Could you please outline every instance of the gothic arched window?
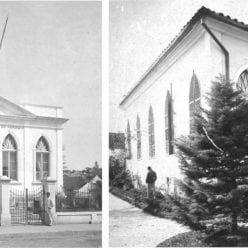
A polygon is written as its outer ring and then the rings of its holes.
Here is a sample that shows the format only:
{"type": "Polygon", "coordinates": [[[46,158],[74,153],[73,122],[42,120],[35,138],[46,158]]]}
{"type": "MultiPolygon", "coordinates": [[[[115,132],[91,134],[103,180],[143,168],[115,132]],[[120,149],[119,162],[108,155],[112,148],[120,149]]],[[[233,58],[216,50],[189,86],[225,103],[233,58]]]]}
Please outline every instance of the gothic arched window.
{"type": "Polygon", "coordinates": [[[41,180],[48,177],[49,175],[49,147],[47,142],[45,138],[43,137],[41,137],[38,141],[36,145],[36,180],[41,180]]]}
{"type": "Polygon", "coordinates": [[[130,159],[132,158],[131,142],[131,133],[130,124],[128,120],[127,127],[127,150],[128,154],[127,158],[130,159]]]}
{"type": "Polygon", "coordinates": [[[17,180],[17,148],[16,143],[13,137],[9,134],[10,135],[7,135],[2,145],[2,153],[3,159],[2,166],[2,172],[3,176],[6,176],[13,180],[17,180]]]}
{"type": "Polygon", "coordinates": [[[138,114],[137,117],[136,125],[137,139],[137,159],[140,159],[141,157],[141,134],[140,119],[138,114]]]}
{"type": "Polygon", "coordinates": [[[248,69],[247,69],[243,71],[239,77],[237,83],[237,88],[242,91],[248,93],[248,69]]]}
{"type": "Polygon", "coordinates": [[[155,141],[154,124],[154,119],[152,107],[151,105],[149,109],[148,127],[149,143],[149,155],[150,157],[154,157],[155,155],[155,141]]]}
{"type": "Polygon", "coordinates": [[[168,90],[167,92],[165,104],[165,135],[166,153],[169,154],[173,154],[174,146],[173,147],[174,137],[174,131],[173,116],[172,99],[170,94],[168,90]]]}
{"type": "Polygon", "coordinates": [[[195,119],[194,115],[196,114],[200,114],[201,110],[201,99],[200,88],[198,80],[194,72],[193,73],[193,74],[190,85],[189,103],[190,127],[190,133],[192,133],[194,128],[194,119],[195,119]]]}

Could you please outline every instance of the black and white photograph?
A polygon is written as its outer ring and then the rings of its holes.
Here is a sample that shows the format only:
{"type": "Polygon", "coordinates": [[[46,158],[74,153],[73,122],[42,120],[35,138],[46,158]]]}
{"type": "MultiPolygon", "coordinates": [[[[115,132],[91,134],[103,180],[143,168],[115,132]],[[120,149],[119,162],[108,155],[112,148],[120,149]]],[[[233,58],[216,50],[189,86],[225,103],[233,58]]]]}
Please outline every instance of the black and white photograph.
{"type": "Polygon", "coordinates": [[[101,72],[102,60],[102,16],[102,2],[96,1],[0,1],[0,76],[1,80],[0,107],[0,161],[1,165],[0,176],[0,247],[101,247],[102,243],[102,114],[101,108],[102,82],[101,72]]]}
{"type": "Polygon", "coordinates": [[[175,0],[153,1],[125,0],[109,1],[109,59],[110,63],[109,74],[109,247],[235,247],[248,246],[248,77],[248,2],[243,0],[198,0],[175,0]]]}

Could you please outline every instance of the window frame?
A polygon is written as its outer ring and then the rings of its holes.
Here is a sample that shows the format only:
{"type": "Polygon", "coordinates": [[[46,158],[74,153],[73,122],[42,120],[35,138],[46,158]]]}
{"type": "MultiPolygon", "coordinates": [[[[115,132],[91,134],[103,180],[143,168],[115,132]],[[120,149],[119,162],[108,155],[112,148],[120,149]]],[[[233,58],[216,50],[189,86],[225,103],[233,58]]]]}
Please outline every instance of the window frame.
{"type": "Polygon", "coordinates": [[[194,130],[194,124],[196,111],[198,110],[197,106],[199,106],[199,110],[200,112],[201,104],[201,91],[199,81],[196,75],[193,70],[193,73],[190,84],[189,101],[189,128],[190,134],[192,134],[194,130]]]}
{"type": "Polygon", "coordinates": [[[9,177],[11,180],[16,181],[18,180],[18,162],[17,158],[18,158],[17,150],[17,146],[16,142],[14,138],[11,134],[8,134],[5,138],[2,144],[2,175],[5,176],[9,177]],[[11,165],[11,158],[11,154],[14,154],[15,161],[14,165],[15,169],[15,176],[13,177],[11,176],[13,172],[13,169],[11,165]],[[11,141],[10,144],[14,146],[12,147],[4,147],[7,140],[8,139],[12,140],[11,141]],[[7,168],[7,173],[4,173],[4,164],[6,161],[7,165],[5,168],[7,168]],[[7,156],[7,160],[5,161],[4,159],[5,155],[4,154],[8,155],[7,156]]]}
{"type": "Polygon", "coordinates": [[[149,146],[149,156],[150,158],[154,158],[156,153],[155,146],[155,126],[153,110],[151,104],[149,108],[148,125],[148,130],[149,146]]]}
{"type": "Polygon", "coordinates": [[[169,91],[167,91],[165,103],[165,146],[166,154],[170,155],[174,153],[174,129],[173,116],[173,112],[172,99],[171,95],[169,91]]]}
{"type": "Polygon", "coordinates": [[[242,71],[239,76],[237,80],[236,86],[238,90],[242,91],[244,93],[248,94],[248,69],[246,69],[242,71]]]}
{"type": "Polygon", "coordinates": [[[127,126],[127,154],[128,152],[127,157],[127,159],[131,160],[132,158],[132,149],[131,138],[131,134],[130,123],[128,119],[127,126]]]}
{"type": "Polygon", "coordinates": [[[36,144],[35,151],[36,162],[35,165],[35,179],[36,181],[40,181],[50,176],[50,150],[49,145],[46,139],[42,136],[43,137],[40,137],[36,144]],[[44,170],[44,164],[45,164],[44,160],[45,154],[47,157],[47,171],[44,170]],[[41,141],[43,144],[43,148],[46,148],[42,150],[37,149],[38,146],[41,141]],[[40,160],[40,162],[39,171],[37,170],[38,166],[38,156],[40,160]],[[44,176],[44,172],[47,172],[47,176],[45,178],[44,176]],[[38,175],[37,177],[38,171],[40,176],[38,178],[38,175]]]}
{"type": "Polygon", "coordinates": [[[137,115],[136,126],[137,143],[137,158],[138,160],[142,158],[142,150],[141,135],[141,128],[139,115],[137,115]]]}

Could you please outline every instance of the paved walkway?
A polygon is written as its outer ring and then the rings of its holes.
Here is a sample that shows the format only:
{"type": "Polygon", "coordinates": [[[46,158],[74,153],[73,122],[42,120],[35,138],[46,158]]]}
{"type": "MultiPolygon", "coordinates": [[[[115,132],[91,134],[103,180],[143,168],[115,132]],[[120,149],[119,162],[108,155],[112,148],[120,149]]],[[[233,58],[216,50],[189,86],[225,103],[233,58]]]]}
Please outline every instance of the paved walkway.
{"type": "Polygon", "coordinates": [[[101,247],[101,224],[70,224],[64,225],[59,225],[54,226],[30,225],[19,225],[6,227],[2,226],[0,228],[0,247],[65,247],[101,247]]]}
{"type": "Polygon", "coordinates": [[[101,224],[59,224],[57,225],[52,226],[40,225],[18,225],[4,226],[0,226],[0,235],[4,234],[8,234],[27,233],[45,233],[56,232],[75,231],[101,231],[101,224]]]}
{"type": "Polygon", "coordinates": [[[152,216],[143,212],[139,209],[120,199],[110,194],[110,201],[109,205],[110,209],[109,222],[109,228],[110,232],[109,243],[111,247],[119,247],[123,246],[130,247],[156,247],[160,243],[166,239],[183,232],[190,231],[187,228],[175,222],[170,220],[152,216]]]}

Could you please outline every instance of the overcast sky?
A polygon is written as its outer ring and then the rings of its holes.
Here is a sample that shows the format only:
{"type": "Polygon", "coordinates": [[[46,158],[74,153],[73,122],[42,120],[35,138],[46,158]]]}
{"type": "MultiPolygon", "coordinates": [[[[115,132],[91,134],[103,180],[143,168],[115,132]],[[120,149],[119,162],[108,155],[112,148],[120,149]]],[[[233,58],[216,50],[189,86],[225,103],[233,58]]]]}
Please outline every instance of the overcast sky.
{"type": "Polygon", "coordinates": [[[169,42],[178,34],[180,30],[191,18],[202,5],[218,12],[222,12],[226,15],[236,18],[248,24],[248,1],[246,0],[151,0],[143,1],[139,0],[121,1],[123,0],[113,1],[110,0],[110,91],[110,130],[115,132],[120,131],[125,131],[126,123],[118,106],[121,100],[128,90],[136,84],[138,80],[144,72],[153,62],[164,49],[168,46],[169,42]]]}
{"type": "Polygon", "coordinates": [[[93,166],[96,160],[101,165],[101,2],[17,2],[0,2],[0,27],[2,31],[7,14],[9,18],[3,46],[0,52],[0,94],[11,101],[60,106],[64,106],[64,117],[70,119],[65,126],[64,133],[64,143],[66,147],[66,160],[69,168],[82,170],[86,166],[93,166]]]}

